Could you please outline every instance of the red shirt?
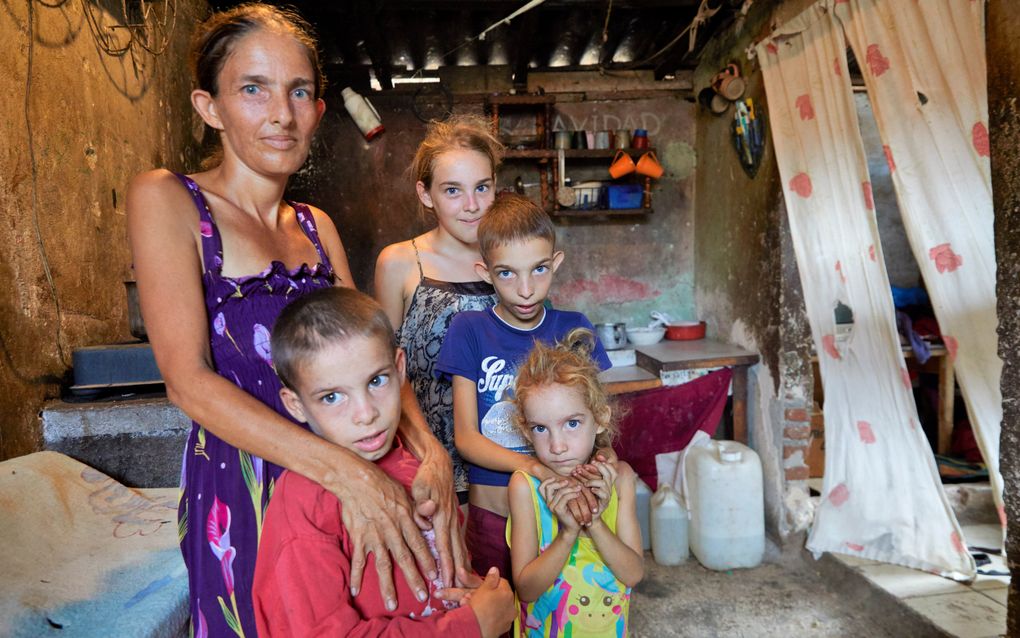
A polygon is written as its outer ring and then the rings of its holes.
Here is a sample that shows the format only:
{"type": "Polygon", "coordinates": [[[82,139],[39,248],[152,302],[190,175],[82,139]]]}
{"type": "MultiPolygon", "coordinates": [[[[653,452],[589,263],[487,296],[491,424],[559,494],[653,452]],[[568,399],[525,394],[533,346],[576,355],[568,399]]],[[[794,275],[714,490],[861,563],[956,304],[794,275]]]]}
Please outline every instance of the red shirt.
{"type": "MultiPolygon", "coordinates": [[[[359,595],[352,599],[349,581],[353,543],[342,522],[341,504],[337,498],[318,484],[298,474],[287,471],[278,479],[265,519],[255,570],[253,597],[258,634],[262,637],[333,636],[434,636],[475,638],[480,636],[480,627],[472,610],[466,606],[447,611],[443,601],[432,597],[440,582],[429,583],[429,599],[424,603],[417,600],[399,569],[394,569],[393,576],[397,594],[397,608],[392,613],[386,610],[379,589],[373,554],[368,556],[359,595]]],[[[375,463],[409,491],[420,462],[396,440],[393,450],[375,463]]],[[[431,545],[431,532],[424,532],[431,545]]]]}

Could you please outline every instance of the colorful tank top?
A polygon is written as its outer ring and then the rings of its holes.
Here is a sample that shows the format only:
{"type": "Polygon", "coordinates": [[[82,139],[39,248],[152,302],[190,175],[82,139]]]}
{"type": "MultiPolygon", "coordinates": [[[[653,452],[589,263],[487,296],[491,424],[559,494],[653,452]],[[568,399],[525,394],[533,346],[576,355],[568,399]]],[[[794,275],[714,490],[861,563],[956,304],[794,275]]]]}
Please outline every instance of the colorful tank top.
{"type": "MultiPolygon", "coordinates": [[[[513,635],[522,638],[625,638],[627,630],[631,589],[618,580],[600,556],[594,542],[589,536],[579,535],[563,569],[550,588],[532,603],[520,602],[520,612],[515,622],[513,635]]],[[[544,552],[558,534],[558,523],[538,490],[540,482],[526,473],[520,472],[528,479],[535,508],[535,522],[539,543],[539,553],[544,552]]],[[[608,506],[601,516],[605,524],[615,533],[618,509],[618,496],[614,486],[608,506]]],[[[512,520],[507,523],[506,540],[510,545],[512,520]]]]}
{"type": "Polygon", "coordinates": [[[397,332],[398,344],[404,349],[407,359],[407,375],[426,420],[431,430],[449,453],[453,461],[455,490],[462,493],[468,489],[466,468],[454,445],[454,431],[452,385],[448,379],[436,379],[434,371],[439,352],[453,317],[459,312],[466,310],[480,310],[495,304],[496,298],[493,287],[484,281],[466,282],[446,282],[425,277],[416,245],[412,238],[420,277],[419,283],[413,294],[401,326],[397,332]]]}

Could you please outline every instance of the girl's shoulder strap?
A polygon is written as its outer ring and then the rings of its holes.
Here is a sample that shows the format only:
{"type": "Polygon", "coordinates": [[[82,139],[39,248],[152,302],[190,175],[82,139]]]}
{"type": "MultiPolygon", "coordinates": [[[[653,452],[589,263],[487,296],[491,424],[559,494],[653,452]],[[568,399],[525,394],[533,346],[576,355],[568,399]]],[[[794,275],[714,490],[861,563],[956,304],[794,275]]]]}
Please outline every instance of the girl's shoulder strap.
{"type": "Polygon", "coordinates": [[[420,281],[424,279],[424,275],[419,253],[414,237],[410,241],[415,253],[416,262],[418,267],[420,277],[420,281]]]}
{"type": "Polygon", "coordinates": [[[197,183],[192,178],[180,173],[174,173],[178,180],[185,186],[192,198],[199,215],[203,265],[204,269],[207,273],[220,274],[223,262],[223,256],[222,241],[217,227],[206,199],[197,183]]]}

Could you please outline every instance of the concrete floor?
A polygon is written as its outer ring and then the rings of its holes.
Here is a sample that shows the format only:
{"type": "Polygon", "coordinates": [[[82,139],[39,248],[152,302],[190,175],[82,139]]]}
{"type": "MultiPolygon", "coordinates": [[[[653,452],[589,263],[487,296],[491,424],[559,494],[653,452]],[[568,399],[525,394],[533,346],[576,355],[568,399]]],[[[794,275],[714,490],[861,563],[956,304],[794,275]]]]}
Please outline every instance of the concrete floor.
{"type": "Polygon", "coordinates": [[[646,577],[636,589],[631,604],[631,638],[643,638],[678,636],[692,638],[780,636],[842,637],[846,636],[901,637],[950,636],[885,591],[871,584],[852,569],[827,556],[816,562],[802,549],[803,543],[790,542],[783,553],[770,543],[764,564],[754,569],[716,572],[703,568],[693,556],[683,565],[676,567],[660,567],[646,552],[646,577]]]}

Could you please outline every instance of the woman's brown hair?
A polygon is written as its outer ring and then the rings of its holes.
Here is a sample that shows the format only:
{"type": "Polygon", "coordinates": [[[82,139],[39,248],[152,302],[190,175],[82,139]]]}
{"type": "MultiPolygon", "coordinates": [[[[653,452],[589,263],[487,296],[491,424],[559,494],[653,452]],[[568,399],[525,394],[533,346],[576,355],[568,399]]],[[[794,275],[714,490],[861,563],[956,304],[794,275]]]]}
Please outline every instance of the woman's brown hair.
{"type": "MultiPolygon", "coordinates": [[[[190,63],[196,87],[216,97],[219,91],[219,76],[227,60],[240,40],[257,30],[264,29],[289,35],[304,47],[314,75],[314,95],[316,99],[321,98],[326,86],[326,79],[322,69],[314,31],[310,24],[293,10],[258,2],[239,5],[229,10],[215,13],[199,25],[191,38],[190,63]]],[[[222,158],[222,149],[219,144],[219,136],[206,126],[206,141],[215,138],[210,155],[203,162],[203,169],[218,165],[222,158]]]]}

